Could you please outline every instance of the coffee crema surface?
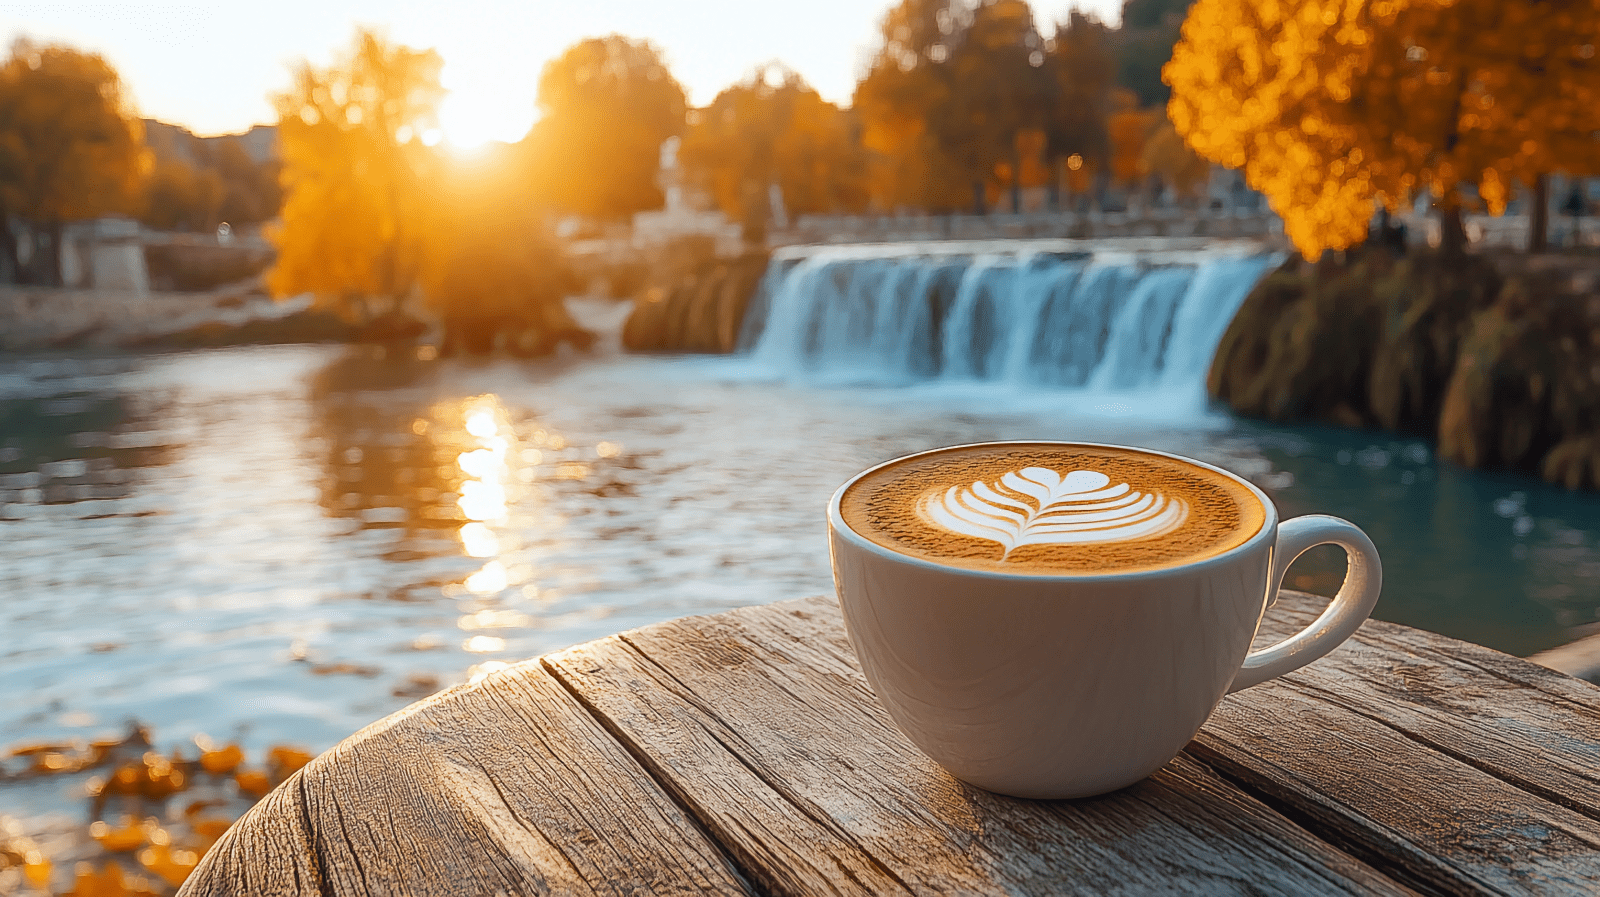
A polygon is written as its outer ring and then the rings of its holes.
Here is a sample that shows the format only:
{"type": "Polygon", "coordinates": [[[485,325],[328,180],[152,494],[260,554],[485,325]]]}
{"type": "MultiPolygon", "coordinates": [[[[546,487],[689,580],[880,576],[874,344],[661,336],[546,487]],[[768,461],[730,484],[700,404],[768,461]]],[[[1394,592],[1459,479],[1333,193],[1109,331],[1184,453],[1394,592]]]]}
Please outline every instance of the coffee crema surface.
{"type": "Polygon", "coordinates": [[[1114,447],[1020,443],[940,450],[893,463],[864,475],[844,492],[840,509],[844,521],[854,532],[890,550],[939,563],[998,572],[1051,575],[1135,572],[1191,563],[1234,549],[1258,533],[1265,522],[1265,509],[1253,491],[1229,477],[1182,460],[1114,447]]]}

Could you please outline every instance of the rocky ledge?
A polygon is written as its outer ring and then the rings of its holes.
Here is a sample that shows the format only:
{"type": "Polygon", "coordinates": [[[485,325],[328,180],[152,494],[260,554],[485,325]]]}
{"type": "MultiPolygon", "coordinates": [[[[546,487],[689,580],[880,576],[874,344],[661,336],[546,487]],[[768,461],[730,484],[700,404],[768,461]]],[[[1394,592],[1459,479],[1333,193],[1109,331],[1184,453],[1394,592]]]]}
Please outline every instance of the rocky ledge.
{"type": "Polygon", "coordinates": [[[1470,467],[1495,467],[1528,471],[1570,488],[1600,488],[1600,257],[1469,256],[1450,259],[1429,252],[1400,259],[1374,249],[1312,264],[1293,258],[1261,281],[1245,301],[1218,348],[1208,378],[1209,393],[1239,413],[1277,421],[1310,420],[1411,433],[1436,439],[1440,457],[1470,467]]]}
{"type": "Polygon", "coordinates": [[[734,258],[706,258],[642,290],[624,326],[622,336],[623,346],[630,351],[729,353],[736,348],[746,307],[756,291],[768,264],[767,252],[753,252],[734,258]]]}

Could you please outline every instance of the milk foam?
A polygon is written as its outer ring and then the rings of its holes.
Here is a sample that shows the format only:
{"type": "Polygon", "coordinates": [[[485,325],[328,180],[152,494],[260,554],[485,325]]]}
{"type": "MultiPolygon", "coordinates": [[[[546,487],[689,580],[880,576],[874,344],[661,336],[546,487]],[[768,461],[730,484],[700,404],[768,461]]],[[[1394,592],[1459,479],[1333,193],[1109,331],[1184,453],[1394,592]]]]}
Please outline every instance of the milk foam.
{"type": "Polygon", "coordinates": [[[1153,538],[1172,532],[1189,518],[1189,505],[1181,499],[1134,490],[1126,483],[1112,485],[1110,477],[1093,470],[1079,469],[1063,474],[1049,468],[1031,466],[1005,473],[995,484],[975,480],[970,486],[953,486],[944,491],[932,490],[918,503],[918,512],[924,522],[955,534],[998,543],[1004,550],[1002,562],[1017,548],[1029,545],[1080,545],[1127,542],[1153,538]]]}
{"type": "Polygon", "coordinates": [[[904,458],[864,473],[840,494],[839,513],[847,528],[886,549],[937,564],[1016,575],[1096,575],[1164,569],[1210,558],[1238,547],[1256,535],[1267,522],[1269,509],[1247,484],[1225,473],[1182,459],[1131,448],[1068,443],[1020,442],[948,447],[904,458]]]}

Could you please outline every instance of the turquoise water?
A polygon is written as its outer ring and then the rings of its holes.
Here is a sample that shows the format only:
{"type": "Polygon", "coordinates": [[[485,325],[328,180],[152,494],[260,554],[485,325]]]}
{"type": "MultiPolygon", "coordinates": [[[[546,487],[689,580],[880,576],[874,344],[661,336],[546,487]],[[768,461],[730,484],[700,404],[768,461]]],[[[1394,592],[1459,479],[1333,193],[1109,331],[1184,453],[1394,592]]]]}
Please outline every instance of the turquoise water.
{"type": "MultiPolygon", "coordinates": [[[[1525,477],[1466,471],[1435,461],[1427,444],[1376,433],[1261,426],[1172,394],[1093,395],[941,383],[895,388],[814,387],[788,382],[738,359],[672,359],[602,354],[540,363],[425,361],[345,348],[299,346],[138,355],[0,357],[0,694],[0,746],[93,735],[139,719],[165,744],[195,736],[237,737],[249,748],[287,742],[319,750],[425,694],[499,666],[657,620],[831,591],[822,508],[835,487],[865,465],[939,445],[995,439],[1071,439],[1149,445],[1223,465],[1266,487],[1285,514],[1332,512],[1365,527],[1383,553],[1387,581],[1376,615],[1524,655],[1563,642],[1600,620],[1600,496],[1565,492],[1525,477]]],[[[1300,585],[1326,591],[1343,569],[1337,556],[1308,556],[1290,575],[1300,585]]],[[[35,800],[0,791],[0,804],[35,800]]],[[[59,800],[40,784],[40,805],[59,800]]]]}

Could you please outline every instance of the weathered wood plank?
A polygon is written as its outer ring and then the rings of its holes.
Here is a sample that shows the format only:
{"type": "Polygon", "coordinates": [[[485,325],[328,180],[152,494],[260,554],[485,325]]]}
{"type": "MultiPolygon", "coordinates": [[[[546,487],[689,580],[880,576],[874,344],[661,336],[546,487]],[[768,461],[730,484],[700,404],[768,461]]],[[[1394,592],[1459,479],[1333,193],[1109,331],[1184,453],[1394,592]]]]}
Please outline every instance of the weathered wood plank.
{"type": "MultiPolygon", "coordinates": [[[[1361,714],[1373,716],[1418,742],[1460,759],[1510,783],[1600,821],[1600,687],[1494,650],[1383,621],[1368,621],[1352,641],[1331,656],[1287,677],[1295,687],[1361,714]]],[[[1318,613],[1326,600],[1293,593],[1273,610],[1263,629],[1269,636],[1302,627],[1318,613]]]]}
{"type": "Polygon", "coordinates": [[[961,784],[924,757],[896,731],[862,679],[832,599],[812,599],[660,624],[584,645],[544,659],[553,671],[702,823],[761,888],[779,895],[886,894],[1404,893],[1406,889],[1308,833],[1188,758],[1180,758],[1149,780],[1106,798],[1082,801],[1034,802],[1001,797],[961,784]]]}
{"type": "MultiPolygon", "coordinates": [[[[1450,893],[1595,893],[1600,887],[1600,689],[1489,649],[1386,623],[1370,620],[1344,648],[1286,678],[1228,697],[1187,752],[1358,857],[1421,889],[1450,893]]],[[[1308,623],[1326,600],[1289,593],[1269,613],[1262,635],[1276,638],[1308,623]]]]}
{"type": "Polygon", "coordinates": [[[413,706],[359,733],[317,759],[254,808],[214,847],[180,893],[187,895],[224,894],[750,894],[732,864],[608,734],[534,661],[493,674],[475,686],[454,689],[413,706]]]}

